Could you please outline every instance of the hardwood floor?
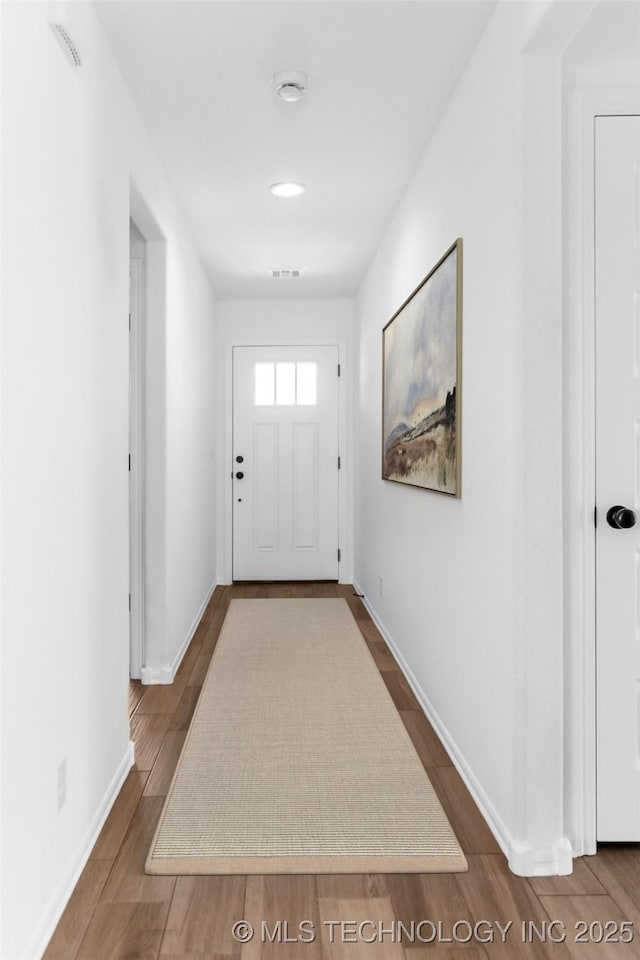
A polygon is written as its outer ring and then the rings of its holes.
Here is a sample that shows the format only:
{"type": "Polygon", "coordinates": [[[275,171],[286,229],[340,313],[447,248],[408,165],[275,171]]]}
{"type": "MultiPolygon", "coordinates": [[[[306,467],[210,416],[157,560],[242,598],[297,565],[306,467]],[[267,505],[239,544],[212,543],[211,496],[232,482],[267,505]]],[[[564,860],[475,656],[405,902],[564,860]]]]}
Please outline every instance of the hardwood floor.
{"type": "Polygon", "coordinates": [[[602,847],[597,856],[576,861],[572,876],[528,879],[511,875],[502,853],[362,603],[351,587],[326,584],[250,584],[216,588],[172,686],[143,687],[132,681],[130,699],[132,739],[136,742],[136,759],[45,954],[45,960],[268,960],[378,957],[385,960],[483,960],[526,957],[535,960],[640,959],[640,844],[602,847]],[[269,877],[146,877],[142,866],[230,598],[345,596],[469,861],[468,874],[269,877]],[[627,935],[620,923],[635,923],[634,942],[576,942],[584,926],[586,939],[627,935]],[[257,934],[244,945],[233,939],[232,928],[241,919],[253,924],[257,934]],[[420,935],[410,942],[411,926],[420,935]]]}

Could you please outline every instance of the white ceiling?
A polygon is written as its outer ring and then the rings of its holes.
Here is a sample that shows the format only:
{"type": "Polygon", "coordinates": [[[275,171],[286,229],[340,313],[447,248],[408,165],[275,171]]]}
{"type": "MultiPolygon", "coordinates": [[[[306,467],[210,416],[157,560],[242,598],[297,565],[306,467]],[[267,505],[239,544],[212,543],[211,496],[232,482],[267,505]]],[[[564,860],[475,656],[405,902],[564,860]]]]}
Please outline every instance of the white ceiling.
{"type": "Polygon", "coordinates": [[[218,298],[352,297],[417,163],[495,6],[494,0],[245,0],[102,0],[95,5],[126,82],[211,277],[218,298]],[[308,95],[299,103],[284,103],[273,94],[271,76],[281,70],[304,70],[309,76],[308,95]],[[286,179],[301,180],[308,188],[303,198],[283,200],[270,195],[268,185],[286,179]],[[301,280],[272,280],[271,267],[304,267],[301,280]]]}

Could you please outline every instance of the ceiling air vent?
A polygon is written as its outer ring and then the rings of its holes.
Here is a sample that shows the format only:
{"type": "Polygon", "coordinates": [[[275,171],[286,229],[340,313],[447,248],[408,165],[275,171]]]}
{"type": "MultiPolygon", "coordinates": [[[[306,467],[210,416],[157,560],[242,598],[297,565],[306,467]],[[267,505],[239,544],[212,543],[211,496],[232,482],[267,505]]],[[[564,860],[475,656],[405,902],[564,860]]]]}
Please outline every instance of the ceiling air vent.
{"type": "Polygon", "coordinates": [[[64,26],[59,23],[52,23],[51,27],[66,57],[73,67],[78,67],[82,66],[82,60],[78,49],[74,41],[64,26]]]}
{"type": "Polygon", "coordinates": [[[297,279],[302,277],[303,272],[303,268],[272,268],[271,274],[273,279],[297,279]]]}

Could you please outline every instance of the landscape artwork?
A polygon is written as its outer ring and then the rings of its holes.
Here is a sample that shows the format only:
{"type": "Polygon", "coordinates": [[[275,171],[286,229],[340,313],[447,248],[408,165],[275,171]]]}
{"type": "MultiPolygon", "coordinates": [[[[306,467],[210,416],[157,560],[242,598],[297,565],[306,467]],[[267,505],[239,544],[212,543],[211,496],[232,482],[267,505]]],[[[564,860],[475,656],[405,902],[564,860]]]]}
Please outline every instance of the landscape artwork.
{"type": "Polygon", "coordinates": [[[460,497],[460,397],[462,240],[458,239],[383,329],[383,431],[382,478],[460,497]]]}

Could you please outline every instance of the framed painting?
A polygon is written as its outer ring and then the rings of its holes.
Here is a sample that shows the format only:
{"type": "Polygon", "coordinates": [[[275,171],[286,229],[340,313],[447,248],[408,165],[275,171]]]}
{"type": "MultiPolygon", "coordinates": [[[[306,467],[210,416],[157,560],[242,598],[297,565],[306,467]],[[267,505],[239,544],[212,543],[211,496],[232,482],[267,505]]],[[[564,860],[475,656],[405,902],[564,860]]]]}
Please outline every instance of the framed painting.
{"type": "Polygon", "coordinates": [[[462,254],[462,239],[457,239],[385,326],[383,335],[382,478],[458,497],[461,493],[461,422],[462,254]]]}

